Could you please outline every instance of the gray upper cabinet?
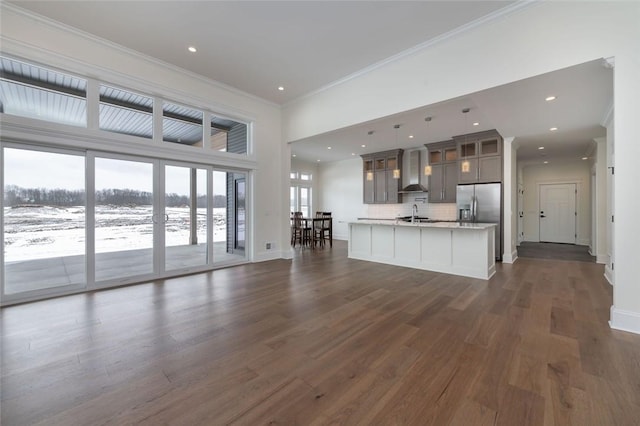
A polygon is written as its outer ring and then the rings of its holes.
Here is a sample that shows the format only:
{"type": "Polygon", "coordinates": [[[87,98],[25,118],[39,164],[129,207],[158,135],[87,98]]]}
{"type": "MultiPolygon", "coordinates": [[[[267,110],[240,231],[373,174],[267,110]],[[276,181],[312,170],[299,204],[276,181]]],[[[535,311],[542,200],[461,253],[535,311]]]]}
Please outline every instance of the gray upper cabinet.
{"type": "Polygon", "coordinates": [[[502,181],[502,138],[497,131],[492,130],[453,137],[458,149],[458,166],[457,171],[458,183],[462,184],[469,183],[489,183],[502,181]]]}
{"type": "Polygon", "coordinates": [[[398,169],[402,171],[402,159],[403,149],[393,150],[370,154],[362,155],[363,161],[363,203],[368,204],[401,203],[401,197],[399,193],[401,189],[402,177],[394,178],[394,170],[398,169]]]}
{"type": "Polygon", "coordinates": [[[425,145],[428,150],[427,154],[431,171],[429,178],[429,190],[428,195],[430,203],[456,203],[456,187],[458,182],[457,175],[457,165],[458,149],[455,141],[451,140],[449,141],[440,142],[425,145]]]}

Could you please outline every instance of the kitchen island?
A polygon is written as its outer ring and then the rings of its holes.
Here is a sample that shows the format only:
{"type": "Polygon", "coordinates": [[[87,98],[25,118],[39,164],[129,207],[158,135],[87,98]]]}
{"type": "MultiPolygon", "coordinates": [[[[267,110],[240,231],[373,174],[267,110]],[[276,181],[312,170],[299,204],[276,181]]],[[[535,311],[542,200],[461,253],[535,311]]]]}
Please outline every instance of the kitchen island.
{"type": "Polygon", "coordinates": [[[348,258],[364,260],[483,279],[488,279],[495,274],[495,223],[470,223],[448,222],[422,223],[401,222],[390,220],[361,220],[349,223],[348,258]]]}

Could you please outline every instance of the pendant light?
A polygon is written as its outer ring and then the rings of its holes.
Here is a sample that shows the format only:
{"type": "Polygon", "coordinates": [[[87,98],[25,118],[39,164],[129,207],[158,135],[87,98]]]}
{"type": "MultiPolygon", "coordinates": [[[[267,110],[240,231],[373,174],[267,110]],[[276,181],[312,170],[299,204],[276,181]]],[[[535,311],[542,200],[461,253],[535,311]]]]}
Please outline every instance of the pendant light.
{"type": "MultiPolygon", "coordinates": [[[[399,164],[397,160],[396,161],[396,167],[393,171],[393,179],[400,179],[401,172],[399,168],[399,164]]],[[[396,136],[396,146],[398,149],[398,129],[400,128],[400,124],[395,124],[397,125],[394,125],[396,136]]]]}
{"type": "MultiPolygon", "coordinates": [[[[368,170],[366,174],[366,180],[369,181],[373,181],[374,175],[372,170],[368,170]]],[[[371,130],[367,132],[370,137],[370,140],[375,131],[371,130]]],[[[371,147],[371,144],[370,145],[371,147]]]]}
{"type": "MultiPolygon", "coordinates": [[[[466,108],[462,110],[462,113],[465,114],[465,123],[464,127],[465,135],[465,154],[466,156],[467,144],[467,119],[466,115],[470,110],[470,108],[466,108]]],[[[470,164],[469,160],[465,159],[461,164],[461,172],[464,173],[469,173],[470,171],[470,164]]]]}
{"type": "MultiPolygon", "coordinates": [[[[431,176],[432,172],[432,167],[430,164],[426,164],[424,168],[424,175],[427,176],[431,176]]],[[[431,123],[432,117],[429,116],[425,118],[425,120],[427,123],[427,138],[429,133],[428,130],[430,121],[431,123]]]]}

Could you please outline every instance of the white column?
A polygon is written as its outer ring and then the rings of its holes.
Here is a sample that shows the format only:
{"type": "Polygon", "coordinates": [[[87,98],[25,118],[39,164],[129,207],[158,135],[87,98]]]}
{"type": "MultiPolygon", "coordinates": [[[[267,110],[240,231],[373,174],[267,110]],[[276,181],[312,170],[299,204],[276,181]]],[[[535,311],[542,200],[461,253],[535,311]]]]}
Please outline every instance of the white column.
{"type": "Polygon", "coordinates": [[[281,223],[284,225],[280,234],[281,236],[281,257],[287,259],[292,259],[293,255],[293,251],[290,242],[290,238],[291,226],[289,217],[290,207],[290,194],[291,180],[290,176],[291,170],[291,144],[285,142],[282,146],[282,152],[281,157],[283,173],[281,175],[281,183],[283,198],[280,200],[281,204],[281,211],[285,213],[281,218],[281,223]]]}
{"type": "Polygon", "coordinates": [[[516,248],[517,240],[517,186],[516,147],[514,143],[514,137],[506,137],[503,141],[503,234],[503,263],[513,263],[517,258],[517,252],[516,248]]]}
{"type": "MultiPolygon", "coordinates": [[[[612,269],[616,272],[613,290],[613,305],[611,311],[611,327],[640,334],[640,251],[638,247],[638,235],[640,235],[640,222],[637,217],[640,210],[640,198],[638,194],[638,182],[640,182],[640,168],[638,164],[640,157],[640,145],[638,141],[640,133],[640,122],[637,117],[638,105],[637,95],[640,91],[640,51],[636,50],[616,56],[614,72],[614,104],[615,150],[614,196],[615,218],[613,225],[614,232],[612,269]]],[[[635,34],[640,37],[640,26],[635,34]]]]}
{"type": "Polygon", "coordinates": [[[593,253],[596,257],[596,263],[607,264],[609,260],[607,252],[607,180],[607,160],[606,158],[607,142],[606,138],[595,138],[596,146],[595,177],[595,217],[591,219],[595,222],[595,233],[592,237],[595,243],[593,247],[593,253]]]}

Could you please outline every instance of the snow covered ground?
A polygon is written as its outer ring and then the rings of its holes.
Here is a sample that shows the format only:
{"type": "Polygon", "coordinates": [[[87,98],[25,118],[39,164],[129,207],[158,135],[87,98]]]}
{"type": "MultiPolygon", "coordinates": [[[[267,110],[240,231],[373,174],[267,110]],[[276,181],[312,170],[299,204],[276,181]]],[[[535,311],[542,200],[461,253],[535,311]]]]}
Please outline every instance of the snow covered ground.
{"type": "MultiPolygon", "coordinates": [[[[85,222],[85,207],[28,206],[4,207],[4,238],[5,262],[33,259],[38,259],[85,254],[85,222]]],[[[96,206],[96,252],[100,253],[143,248],[151,248],[153,243],[153,215],[152,206],[96,206]]],[[[173,207],[167,209],[168,221],[166,225],[165,239],[167,246],[189,245],[189,207],[173,207]]],[[[214,242],[226,241],[226,208],[213,208],[214,242]]],[[[198,209],[198,243],[206,242],[206,209],[198,209]]]]}

